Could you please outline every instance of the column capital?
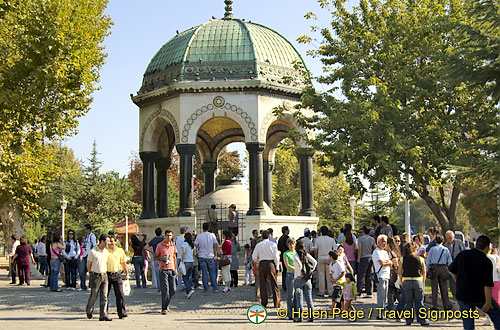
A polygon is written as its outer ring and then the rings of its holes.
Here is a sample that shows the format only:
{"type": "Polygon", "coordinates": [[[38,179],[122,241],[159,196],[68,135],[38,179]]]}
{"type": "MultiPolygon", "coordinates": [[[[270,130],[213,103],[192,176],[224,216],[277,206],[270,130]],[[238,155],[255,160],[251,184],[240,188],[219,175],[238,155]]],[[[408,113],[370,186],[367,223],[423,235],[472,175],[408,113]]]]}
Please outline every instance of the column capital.
{"type": "Polygon", "coordinates": [[[257,142],[248,142],[250,143],[246,143],[246,149],[250,152],[261,153],[264,151],[265,147],[265,143],[257,142]]]}
{"type": "Polygon", "coordinates": [[[157,170],[168,170],[170,167],[171,163],[171,159],[169,158],[157,158],[155,165],[157,170]]]}
{"type": "Polygon", "coordinates": [[[296,151],[296,155],[298,159],[312,158],[314,156],[315,152],[315,151],[309,148],[297,148],[296,151]]]}
{"type": "Polygon", "coordinates": [[[201,167],[204,173],[214,173],[217,169],[217,163],[215,162],[204,162],[201,167]]]}
{"type": "Polygon", "coordinates": [[[196,145],[194,144],[178,144],[177,146],[176,144],[176,149],[180,156],[182,154],[189,155],[194,155],[196,150],[196,145]]]}
{"type": "Polygon", "coordinates": [[[152,162],[156,161],[158,153],[153,151],[148,151],[144,152],[144,151],[139,153],[140,159],[144,162],[152,162]]]}

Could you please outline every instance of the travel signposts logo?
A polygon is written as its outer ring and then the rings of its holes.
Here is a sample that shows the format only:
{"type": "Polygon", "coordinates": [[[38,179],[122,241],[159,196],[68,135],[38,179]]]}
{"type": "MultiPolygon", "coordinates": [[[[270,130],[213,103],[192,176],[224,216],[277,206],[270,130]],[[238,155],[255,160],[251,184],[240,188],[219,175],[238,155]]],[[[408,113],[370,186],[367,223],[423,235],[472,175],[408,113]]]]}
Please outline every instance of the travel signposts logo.
{"type": "Polygon", "coordinates": [[[265,307],[259,304],[253,304],[247,311],[247,317],[250,322],[255,324],[259,324],[264,322],[266,320],[267,316],[267,311],[265,307]]]}

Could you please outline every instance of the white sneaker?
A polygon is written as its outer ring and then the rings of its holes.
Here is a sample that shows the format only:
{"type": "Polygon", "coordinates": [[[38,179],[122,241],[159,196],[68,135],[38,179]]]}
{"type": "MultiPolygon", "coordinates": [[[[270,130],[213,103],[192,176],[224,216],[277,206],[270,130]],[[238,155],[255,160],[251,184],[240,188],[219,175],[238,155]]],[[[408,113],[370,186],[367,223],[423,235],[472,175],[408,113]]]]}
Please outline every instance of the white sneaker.
{"type": "Polygon", "coordinates": [[[83,289],[81,288],[77,288],[76,291],[83,291],[83,289]]]}
{"type": "Polygon", "coordinates": [[[204,290],[203,286],[201,285],[195,288],[199,290],[204,290]]]}
{"type": "Polygon", "coordinates": [[[91,288],[90,287],[86,287],[88,288],[84,291],[91,291],[91,288]]]}
{"type": "Polygon", "coordinates": [[[223,289],[222,292],[226,293],[231,291],[231,289],[227,287],[223,289]]]}
{"type": "Polygon", "coordinates": [[[192,288],[191,290],[187,295],[187,299],[190,299],[191,297],[195,292],[192,288]]]}

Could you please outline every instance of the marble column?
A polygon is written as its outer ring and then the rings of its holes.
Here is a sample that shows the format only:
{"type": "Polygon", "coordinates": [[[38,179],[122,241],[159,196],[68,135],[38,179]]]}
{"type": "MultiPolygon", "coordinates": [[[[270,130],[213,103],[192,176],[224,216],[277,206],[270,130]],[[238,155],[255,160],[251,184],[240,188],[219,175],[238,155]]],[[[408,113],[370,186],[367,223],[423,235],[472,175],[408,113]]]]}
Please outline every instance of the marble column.
{"type": "Polygon", "coordinates": [[[250,143],[246,143],[246,147],[249,153],[249,180],[250,194],[249,209],[246,215],[265,215],[265,211],[263,205],[263,197],[264,191],[263,186],[264,182],[263,177],[263,155],[262,155],[265,145],[265,144],[257,142],[252,142],[250,143]]]}
{"type": "Polygon", "coordinates": [[[264,196],[264,201],[270,208],[272,211],[272,171],[274,167],[274,163],[270,162],[264,162],[263,164],[263,168],[264,174],[263,174],[264,196]]]}
{"type": "Polygon", "coordinates": [[[171,158],[159,158],[156,162],[156,169],[157,177],[156,175],[157,189],[157,200],[156,198],[157,206],[157,214],[159,218],[169,217],[168,208],[168,170],[171,164],[171,158]]]}
{"type": "Polygon", "coordinates": [[[188,217],[195,216],[196,214],[193,207],[193,159],[195,152],[196,148],[195,144],[180,144],[176,146],[176,147],[180,160],[179,195],[179,209],[177,213],[177,217],[188,217]]]}
{"type": "Polygon", "coordinates": [[[211,192],[215,190],[215,172],[217,169],[217,163],[215,162],[204,162],[202,165],[202,169],[204,173],[204,195],[206,195],[211,192]]]}
{"type": "Polygon", "coordinates": [[[314,152],[310,151],[300,151],[299,149],[297,156],[299,161],[300,173],[300,182],[301,204],[301,209],[298,215],[309,216],[313,217],[317,215],[314,210],[313,193],[313,159],[314,152]]]}
{"type": "Polygon", "coordinates": [[[139,219],[150,219],[157,218],[157,215],[155,211],[155,184],[154,180],[155,176],[155,163],[157,156],[157,152],[139,152],[143,165],[143,181],[142,192],[143,196],[142,201],[142,212],[139,219]]]}

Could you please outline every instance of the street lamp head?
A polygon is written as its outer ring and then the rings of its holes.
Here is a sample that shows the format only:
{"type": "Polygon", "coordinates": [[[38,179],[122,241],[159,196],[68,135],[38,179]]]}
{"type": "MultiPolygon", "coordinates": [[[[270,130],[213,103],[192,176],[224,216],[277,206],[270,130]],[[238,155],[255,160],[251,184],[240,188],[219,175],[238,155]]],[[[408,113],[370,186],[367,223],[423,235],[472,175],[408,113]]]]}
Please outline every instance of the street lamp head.
{"type": "Polygon", "coordinates": [[[64,196],[61,202],[61,209],[64,210],[68,207],[67,206],[68,202],[64,199],[64,196]]]}
{"type": "Polygon", "coordinates": [[[353,207],[356,205],[356,197],[352,196],[349,198],[350,206],[353,207]]]}

